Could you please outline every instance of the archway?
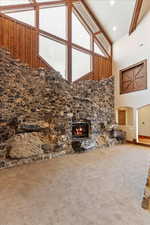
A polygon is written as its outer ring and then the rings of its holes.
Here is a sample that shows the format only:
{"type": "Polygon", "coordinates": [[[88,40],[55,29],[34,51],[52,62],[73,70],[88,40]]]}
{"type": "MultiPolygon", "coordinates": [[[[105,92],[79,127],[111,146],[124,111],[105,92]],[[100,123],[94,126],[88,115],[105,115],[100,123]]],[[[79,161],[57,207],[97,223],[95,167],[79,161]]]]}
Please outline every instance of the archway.
{"type": "Polygon", "coordinates": [[[133,108],[131,107],[120,107],[117,109],[116,116],[116,120],[119,126],[129,126],[127,125],[132,126],[133,124],[133,108]]]}
{"type": "Polygon", "coordinates": [[[146,105],[144,106],[139,108],[138,111],[138,124],[137,122],[138,128],[138,143],[142,143],[145,144],[150,145],[150,105],[146,105]]]}
{"type": "Polygon", "coordinates": [[[126,132],[126,138],[128,141],[132,141],[134,138],[134,128],[132,127],[134,127],[133,123],[134,125],[134,121],[133,108],[132,107],[124,106],[120,106],[122,107],[118,107],[116,111],[116,121],[120,129],[126,132]]]}

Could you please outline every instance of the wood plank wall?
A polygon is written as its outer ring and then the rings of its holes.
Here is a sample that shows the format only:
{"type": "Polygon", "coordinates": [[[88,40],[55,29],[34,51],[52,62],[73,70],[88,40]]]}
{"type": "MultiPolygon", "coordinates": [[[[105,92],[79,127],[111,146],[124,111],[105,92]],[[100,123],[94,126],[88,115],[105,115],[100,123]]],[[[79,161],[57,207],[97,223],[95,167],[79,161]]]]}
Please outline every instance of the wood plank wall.
{"type": "Polygon", "coordinates": [[[0,14],[0,47],[8,50],[14,58],[18,58],[19,59],[23,62],[34,68],[43,67],[48,69],[48,65],[41,59],[43,58],[38,57],[38,34],[35,28],[33,27],[17,21],[15,19],[11,19],[7,16],[0,14]]]}
{"type": "Polygon", "coordinates": [[[112,61],[111,57],[107,58],[102,57],[98,55],[94,55],[94,71],[83,76],[78,80],[101,80],[106,78],[112,76],[112,61]]]}
{"type": "MultiPolygon", "coordinates": [[[[42,58],[38,56],[38,34],[37,29],[33,27],[11,18],[3,14],[0,14],[0,47],[7,49],[11,54],[14,58],[18,58],[23,62],[34,68],[43,67],[47,68],[51,68],[42,58]]],[[[99,80],[103,79],[112,75],[112,61],[111,57],[107,58],[102,57],[98,55],[94,55],[94,59],[93,62],[94,66],[94,71],[80,78],[79,80],[99,80]]]]}

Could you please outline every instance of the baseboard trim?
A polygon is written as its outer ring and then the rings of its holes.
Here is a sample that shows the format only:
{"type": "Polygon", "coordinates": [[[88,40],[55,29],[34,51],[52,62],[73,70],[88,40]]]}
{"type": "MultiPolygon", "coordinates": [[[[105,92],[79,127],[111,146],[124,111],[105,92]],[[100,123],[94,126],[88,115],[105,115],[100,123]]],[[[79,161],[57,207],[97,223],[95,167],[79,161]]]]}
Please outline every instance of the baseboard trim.
{"type": "Polygon", "coordinates": [[[150,146],[150,144],[146,144],[137,142],[134,140],[132,141],[125,141],[130,144],[131,144],[144,146],[149,148],[150,146]]]}
{"type": "Polygon", "coordinates": [[[138,137],[142,139],[150,139],[150,136],[139,135],[138,137]]]}
{"type": "Polygon", "coordinates": [[[134,144],[137,144],[136,139],[131,140],[133,141],[129,140],[125,141],[128,143],[134,144]]]}
{"type": "Polygon", "coordinates": [[[130,144],[135,144],[134,141],[131,141],[127,140],[126,142],[130,144]]]}

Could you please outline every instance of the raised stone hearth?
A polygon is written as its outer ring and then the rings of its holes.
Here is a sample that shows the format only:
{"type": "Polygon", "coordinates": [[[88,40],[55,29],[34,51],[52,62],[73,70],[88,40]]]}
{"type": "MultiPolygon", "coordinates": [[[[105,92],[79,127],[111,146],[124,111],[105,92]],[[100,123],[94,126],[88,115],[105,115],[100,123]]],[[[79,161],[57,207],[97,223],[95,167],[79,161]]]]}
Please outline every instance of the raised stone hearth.
{"type": "Polygon", "coordinates": [[[30,162],[35,160],[51,158],[66,153],[73,152],[72,143],[72,125],[73,121],[81,121],[86,120],[90,122],[90,136],[80,142],[85,149],[89,149],[89,146],[94,147],[108,147],[121,141],[110,135],[110,129],[114,123],[114,84],[113,77],[100,81],[81,81],[73,84],[62,78],[62,76],[57,72],[53,70],[49,71],[42,68],[34,70],[17,60],[12,59],[9,53],[2,49],[0,49],[0,168],[9,167],[20,164],[30,162]]]}

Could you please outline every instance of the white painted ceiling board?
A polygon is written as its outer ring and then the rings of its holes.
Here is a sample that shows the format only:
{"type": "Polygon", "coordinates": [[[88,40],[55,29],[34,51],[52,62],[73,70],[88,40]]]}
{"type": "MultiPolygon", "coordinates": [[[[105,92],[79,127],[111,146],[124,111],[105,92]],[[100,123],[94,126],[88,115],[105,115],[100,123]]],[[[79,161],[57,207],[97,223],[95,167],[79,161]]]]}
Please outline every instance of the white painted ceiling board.
{"type": "Polygon", "coordinates": [[[131,22],[134,9],[136,0],[85,0],[85,1],[89,7],[101,24],[106,32],[107,32],[109,36],[112,40],[114,43],[117,39],[118,40],[129,32],[129,29],[131,22]],[[114,29],[115,31],[113,31],[113,27],[114,29]],[[116,27],[116,31],[115,28],[114,27],[116,27]]]}

